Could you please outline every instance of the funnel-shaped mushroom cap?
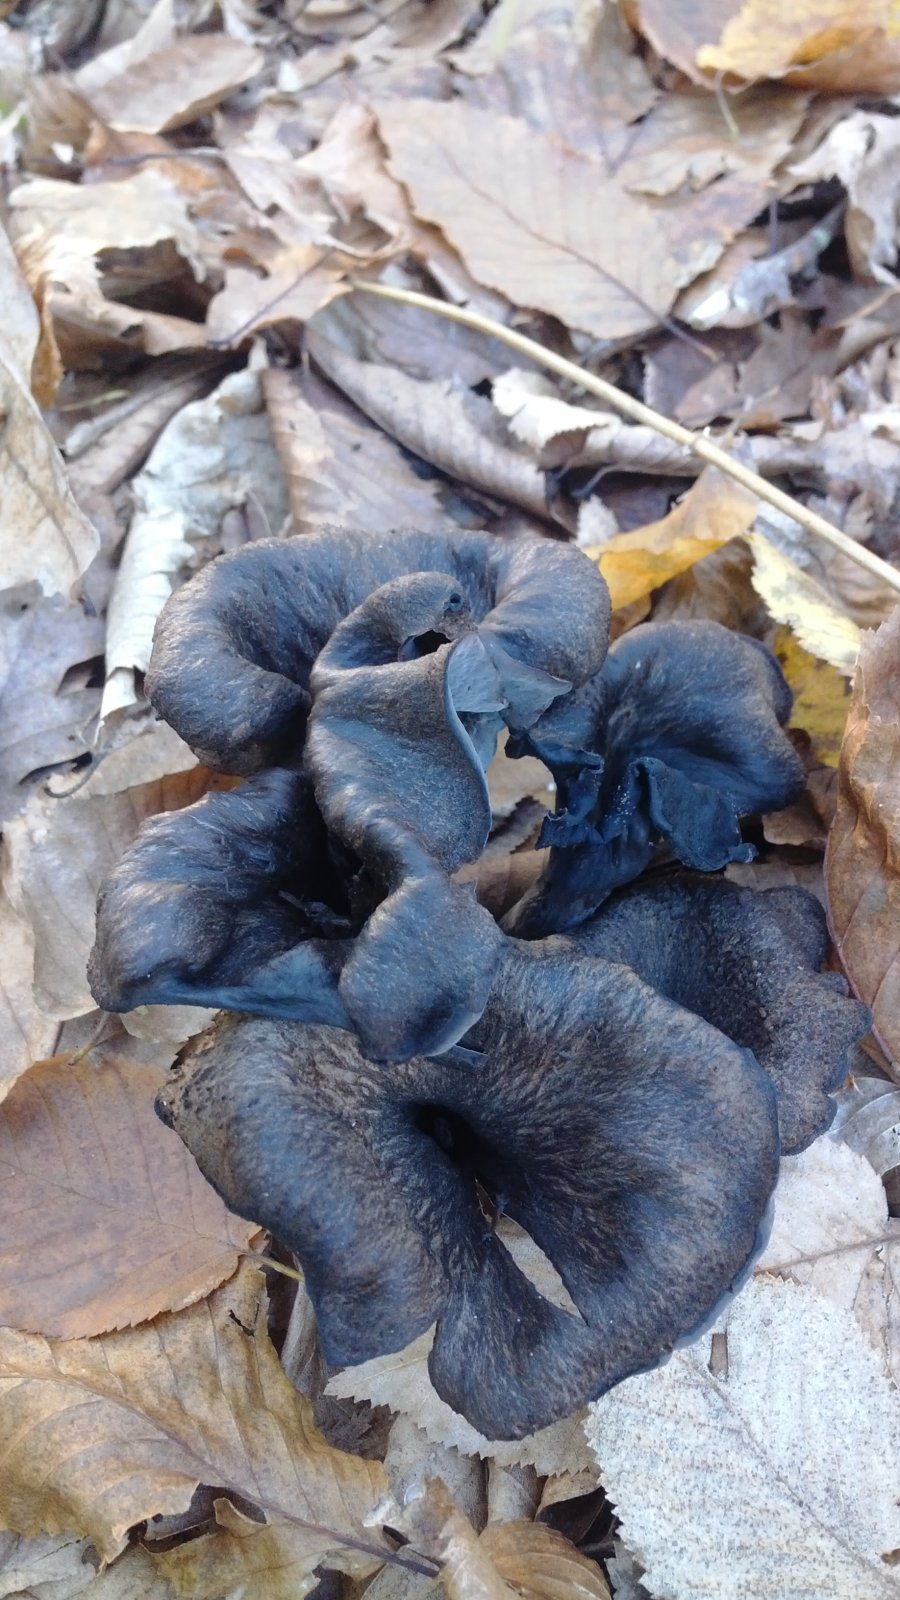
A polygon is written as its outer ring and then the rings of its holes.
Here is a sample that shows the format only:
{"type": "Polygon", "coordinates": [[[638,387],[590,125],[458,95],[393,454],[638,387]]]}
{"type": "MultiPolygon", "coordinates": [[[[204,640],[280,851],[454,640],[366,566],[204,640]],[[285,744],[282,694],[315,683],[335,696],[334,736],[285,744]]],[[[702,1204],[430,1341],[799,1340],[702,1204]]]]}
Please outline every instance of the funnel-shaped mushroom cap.
{"type": "Polygon", "coordinates": [[[353,1364],[399,1348],[436,1320],[430,1369],[437,1392],[490,1438],[522,1437],[659,1359],[707,1318],[752,1259],[779,1158],[773,1087],[754,1059],[703,1021],[656,994],[627,969],[575,954],[567,940],[525,947],[507,944],[489,1004],[469,1040],[483,1055],[473,1068],[445,1059],[418,1059],[383,1073],[364,1059],[351,1036],[333,1030],[245,1018],[223,1019],[182,1057],[174,1082],[161,1096],[160,1113],[179,1131],[209,1179],[235,1210],[267,1226],[300,1256],[329,1362],[353,1364]],[[515,1265],[480,1209],[477,1183],[529,1233],[555,1266],[576,1309],[571,1312],[545,1299],[515,1265]]]}
{"type": "Polygon", "coordinates": [[[531,938],[583,922],[615,888],[638,877],[661,846],[690,868],[713,872],[731,861],[752,859],[754,849],[742,841],[740,819],[747,813],[784,807],[803,785],[803,767],[783,730],[792,697],[774,657],[762,645],[710,621],[641,625],[614,643],[601,674],[544,716],[522,745],[541,757],[557,777],[559,810],[545,825],[539,844],[552,846],[548,864],[535,886],[506,919],[507,931],[531,938]]]}
{"type": "Polygon", "coordinates": [[[802,1150],[831,1124],[835,1107],[829,1096],[849,1073],[853,1050],[871,1026],[867,1007],[848,997],[846,983],[839,974],[820,971],[827,955],[828,939],[824,911],[813,895],[792,887],[756,892],[721,880],[682,875],[637,885],[620,892],[571,936],[575,945],[586,954],[626,964],[662,994],[708,1021],[738,1044],[751,1049],[776,1089],[781,1143],[784,1154],[802,1150]]]}

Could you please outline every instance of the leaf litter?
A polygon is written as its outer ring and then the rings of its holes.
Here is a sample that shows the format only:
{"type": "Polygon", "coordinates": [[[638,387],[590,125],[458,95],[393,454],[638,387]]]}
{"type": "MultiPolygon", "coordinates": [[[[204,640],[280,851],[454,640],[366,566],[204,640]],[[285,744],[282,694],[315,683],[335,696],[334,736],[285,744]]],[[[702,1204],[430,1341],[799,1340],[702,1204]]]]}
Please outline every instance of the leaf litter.
{"type": "MultiPolygon", "coordinates": [[[[900,390],[894,117],[900,45],[890,5],[711,3],[593,0],[355,4],[355,0],[19,4],[0,7],[0,96],[8,198],[0,247],[7,313],[0,345],[3,897],[0,903],[0,1162],[5,1196],[0,1294],[2,1594],[260,1596],[340,1592],[343,1600],[416,1600],[440,1583],[451,1600],[625,1596],[893,1595],[898,1585],[900,1107],[900,793],[897,593],[853,549],[897,567],[896,412],[900,390]],[[260,1271],[241,1256],[281,1249],[226,1212],[151,1105],[174,1048],[203,1022],[199,1011],[146,1007],[110,1036],[84,982],[98,884],[143,819],[223,783],[151,716],[142,690],[155,616],[169,592],[211,557],[261,538],[333,524],[577,535],[611,584],[618,635],[645,619],[710,618],[772,646],[795,694],[790,730],[808,772],[802,799],[761,821],[757,863],[727,869],[738,882],[811,885],[827,898],[836,961],[873,1012],[886,1075],[850,1079],[833,1133],[782,1164],[769,1246],[722,1324],[655,1372],[627,1380],[581,1415],[512,1445],[484,1439],[438,1398],[427,1377],[428,1334],[392,1358],[327,1373],[311,1325],[308,1394],[284,1340],[304,1290],[269,1267],[269,1314],[260,1271]],[[710,438],[794,499],[778,513],[652,421],[624,417],[589,388],[598,377],[710,438]],[[483,314],[481,330],[353,291],[367,277],[483,314]],[[571,366],[560,373],[500,339],[516,330],[571,366]],[[501,1471],[532,1475],[507,1501],[483,1489],[501,1471]],[[817,537],[816,518],[850,535],[850,556],[817,537]]],[[[524,762],[520,781],[494,782],[493,891],[527,881],[530,840],[552,795],[524,762]]]]}

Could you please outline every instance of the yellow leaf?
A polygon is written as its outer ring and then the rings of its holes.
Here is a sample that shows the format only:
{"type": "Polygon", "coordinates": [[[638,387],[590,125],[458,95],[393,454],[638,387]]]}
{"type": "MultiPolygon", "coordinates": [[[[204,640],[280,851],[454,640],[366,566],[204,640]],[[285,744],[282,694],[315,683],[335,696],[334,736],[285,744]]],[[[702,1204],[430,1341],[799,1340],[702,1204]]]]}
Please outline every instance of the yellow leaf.
{"type": "Polygon", "coordinates": [[[846,676],[829,662],[816,658],[801,646],[789,628],[782,626],[776,633],[773,648],[794,695],[794,704],[789,725],[802,729],[810,737],[813,753],[821,764],[836,768],[850,705],[850,685],[846,676]]]}
{"type": "Polygon", "coordinates": [[[897,52],[898,8],[895,0],[795,0],[788,6],[781,0],[747,0],[725,25],[717,43],[705,43],[697,50],[696,61],[701,70],[734,74],[747,80],[782,76],[794,70],[795,81],[825,89],[890,90],[896,86],[899,61],[897,52]]]}
{"type": "Polygon", "coordinates": [[[754,532],[747,535],[754,559],[752,583],[775,620],[790,627],[803,647],[812,655],[829,663],[847,676],[853,675],[862,635],[857,625],[838,608],[824,589],[761,534],[754,532]]]}
{"type": "Polygon", "coordinates": [[[752,526],[758,503],[754,495],[713,468],[706,468],[679,504],[663,519],[631,532],[615,535],[602,545],[588,548],[586,553],[597,562],[608,585],[614,611],[636,602],[752,526]]]}

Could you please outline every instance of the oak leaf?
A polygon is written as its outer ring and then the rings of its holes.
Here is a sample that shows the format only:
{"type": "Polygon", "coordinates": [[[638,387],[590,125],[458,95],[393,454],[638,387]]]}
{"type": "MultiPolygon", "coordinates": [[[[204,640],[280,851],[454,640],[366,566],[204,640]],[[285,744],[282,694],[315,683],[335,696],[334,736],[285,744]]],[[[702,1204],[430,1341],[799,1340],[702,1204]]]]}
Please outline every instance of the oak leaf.
{"type": "Polygon", "coordinates": [[[837,809],[826,852],[826,879],[831,927],[842,962],[858,995],[872,1007],[875,1031],[888,1056],[900,1062],[900,955],[897,932],[900,922],[900,728],[896,715],[900,697],[900,606],[874,634],[865,636],[859,655],[852,700],[840,759],[837,809]]]}
{"type": "Polygon", "coordinates": [[[65,1339],[80,1338],[146,1321],[164,1311],[179,1310],[203,1297],[234,1272],[254,1228],[229,1214],[177,1137],[156,1118],[152,1101],[166,1074],[155,1068],[108,1056],[99,1063],[38,1064],[17,1081],[0,1108],[0,1181],[5,1199],[0,1226],[0,1323],[65,1339]]]}
{"type": "Polygon", "coordinates": [[[129,1528],[153,1515],[185,1511],[199,1483],[230,1490],[306,1536],[309,1570],[353,1547],[371,1572],[389,1551],[362,1523],[388,1486],[382,1467],[330,1448],[314,1425],[310,1404],[294,1391],[268,1338],[261,1273],[244,1266],[235,1279],[200,1304],[128,1331],[62,1342],[0,1328],[0,1430],[5,1442],[4,1472],[0,1481],[0,1522],[23,1533],[79,1531],[91,1537],[103,1560],[112,1560],[124,1548],[129,1528]]]}

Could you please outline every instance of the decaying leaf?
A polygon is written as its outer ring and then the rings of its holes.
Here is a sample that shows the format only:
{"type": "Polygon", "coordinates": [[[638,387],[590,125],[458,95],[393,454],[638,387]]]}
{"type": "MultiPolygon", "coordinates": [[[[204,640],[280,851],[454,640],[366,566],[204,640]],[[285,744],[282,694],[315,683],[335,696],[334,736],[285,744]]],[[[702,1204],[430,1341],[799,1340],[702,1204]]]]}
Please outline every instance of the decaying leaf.
{"type": "Polygon", "coordinates": [[[60,1338],[79,1338],[131,1325],[195,1302],[233,1273],[254,1229],[229,1214],[174,1134],[156,1119],[152,1098],[166,1075],[154,1068],[107,1056],[100,1062],[36,1066],[15,1084],[0,1108],[0,1169],[7,1199],[0,1228],[0,1323],[60,1338]]]}
{"type": "Polygon", "coordinates": [[[610,1590],[599,1567],[576,1549],[564,1536],[543,1524],[524,1521],[494,1522],[478,1535],[441,1480],[434,1478],[410,1493],[389,1514],[390,1523],[408,1536],[418,1550],[441,1563],[441,1582],[448,1600],[536,1600],[609,1600],[610,1590]]]}
{"type": "Polygon", "coordinates": [[[670,4],[665,0],[626,0],[626,12],[662,54],[694,78],[713,73],[734,75],[749,81],[767,77],[784,78],[807,87],[842,92],[893,93],[900,82],[900,54],[892,0],[801,0],[787,8],[772,4],[770,0],[697,0],[691,4],[670,4]]]}
{"type": "Polygon", "coordinates": [[[713,468],[706,468],[678,505],[662,520],[629,533],[617,534],[599,546],[587,548],[586,553],[596,560],[609,588],[614,609],[634,603],[750,528],[759,504],[754,495],[713,468]]]}
{"type": "Polygon", "coordinates": [[[355,1563],[357,1574],[377,1569],[387,1548],[362,1523],[387,1487],[382,1467],[328,1447],[314,1426],[310,1407],[285,1378],[267,1335],[261,1273],[245,1266],[234,1280],[197,1306],[127,1331],[64,1343],[0,1328],[0,1423],[7,1450],[0,1490],[0,1521],[27,1534],[79,1529],[90,1535],[104,1560],[111,1560],[123,1549],[128,1528],[150,1516],[185,1511],[199,1482],[232,1490],[305,1537],[307,1573],[333,1557],[355,1563]]]}
{"type": "Polygon", "coordinates": [[[43,1058],[53,1049],[58,1029],[57,1023],[42,1013],[35,1004],[32,984],[34,960],[34,937],[28,922],[14,911],[6,895],[0,889],[0,1099],[35,1060],[43,1058]]]}
{"type": "Polygon", "coordinates": [[[858,994],[871,1006],[878,1039],[895,1064],[900,1058],[900,955],[896,933],[900,922],[900,736],[897,709],[900,699],[900,606],[886,623],[862,642],[856,673],[852,703],[840,759],[837,812],[826,855],[826,877],[832,930],[842,962],[858,994]]]}
{"type": "Polygon", "coordinates": [[[879,1175],[883,1176],[900,1166],[900,1090],[882,1079],[865,1077],[853,1079],[840,1094],[837,1127],[842,1138],[849,1147],[865,1157],[879,1175]]]}
{"type": "Polygon", "coordinates": [[[300,368],[288,373],[272,367],[263,375],[264,391],[276,445],[289,490],[294,532],[314,531],[328,524],[377,528],[398,525],[428,528],[445,526],[449,519],[441,504],[436,482],[419,477],[394,441],[315,374],[300,368]]]}
{"type": "Polygon", "coordinates": [[[287,510],[286,493],[263,402],[260,372],[249,370],[228,375],[210,396],[184,407],[164,430],[133,486],[135,509],[110,600],[107,628],[106,661],[107,679],[101,706],[102,718],[131,707],[138,699],[137,675],[149,666],[153,629],[157,615],[183,572],[197,561],[203,542],[219,538],[222,519],[230,509],[251,502],[261,506],[267,531],[278,532],[287,510]]]}
{"type": "Polygon", "coordinates": [[[85,1588],[95,1576],[95,1566],[91,1561],[92,1548],[89,1541],[68,1536],[39,1534],[29,1539],[13,1533],[2,1533],[0,1537],[0,1596],[3,1600],[20,1595],[24,1591],[42,1593],[38,1585],[54,1585],[47,1598],[63,1585],[63,1600],[68,1600],[68,1594],[77,1592],[76,1579],[85,1588]]]}
{"type": "Polygon", "coordinates": [[[31,393],[31,371],[39,337],[39,314],[20,272],[6,235],[0,228],[0,284],[4,308],[3,330],[0,334],[0,472],[3,484],[3,520],[0,532],[0,589],[37,582],[46,594],[69,593],[97,552],[100,542],[94,529],[78,508],[67,485],[61,458],[31,393]]]}
{"type": "Polygon", "coordinates": [[[900,1399],[852,1315],[807,1286],[762,1277],[752,1280],[735,1300],[725,1327],[727,1371],[711,1371],[708,1335],[652,1373],[630,1379],[589,1408],[588,1436],[607,1491],[621,1520],[623,1537],[646,1569],[647,1588],[677,1600],[735,1600],[746,1595],[781,1600],[821,1592],[824,1577],[841,1600],[896,1600],[897,1578],[884,1558],[900,1546],[900,1511],[896,1499],[896,1464],[900,1447],[900,1399]]]}
{"type": "Polygon", "coordinates": [[[752,532],[748,536],[754,559],[752,581],[774,619],[790,626],[802,647],[810,654],[824,660],[848,676],[853,672],[860,646],[860,631],[856,624],[837,607],[822,587],[760,532],[752,532]]]}
{"type": "Polygon", "coordinates": [[[789,726],[801,729],[809,736],[813,756],[825,766],[837,768],[850,703],[850,685],[846,674],[826,660],[812,654],[801,645],[791,628],[783,626],[777,630],[772,646],[794,696],[789,726]]]}

